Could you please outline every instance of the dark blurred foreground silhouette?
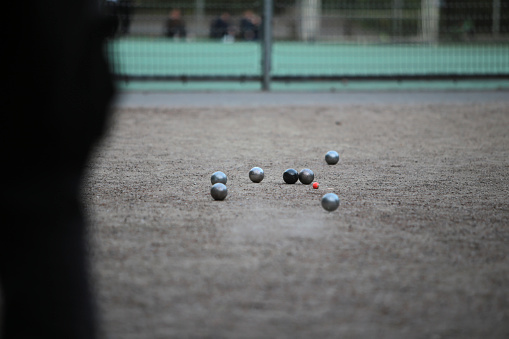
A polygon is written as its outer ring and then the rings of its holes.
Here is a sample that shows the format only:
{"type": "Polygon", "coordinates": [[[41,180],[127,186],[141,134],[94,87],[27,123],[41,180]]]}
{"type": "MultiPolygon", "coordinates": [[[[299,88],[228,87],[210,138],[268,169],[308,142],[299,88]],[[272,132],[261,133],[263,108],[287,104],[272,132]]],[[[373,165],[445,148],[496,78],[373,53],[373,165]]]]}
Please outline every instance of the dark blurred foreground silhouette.
{"type": "Polygon", "coordinates": [[[102,134],[107,120],[108,107],[115,93],[104,51],[104,38],[111,29],[109,21],[101,16],[99,2],[83,0],[58,0],[47,2],[33,1],[9,2],[7,11],[23,23],[7,35],[4,56],[6,71],[2,131],[4,181],[2,189],[2,216],[4,220],[0,233],[1,338],[96,338],[97,327],[87,261],[86,227],[81,208],[79,192],[84,168],[91,150],[102,134]]]}

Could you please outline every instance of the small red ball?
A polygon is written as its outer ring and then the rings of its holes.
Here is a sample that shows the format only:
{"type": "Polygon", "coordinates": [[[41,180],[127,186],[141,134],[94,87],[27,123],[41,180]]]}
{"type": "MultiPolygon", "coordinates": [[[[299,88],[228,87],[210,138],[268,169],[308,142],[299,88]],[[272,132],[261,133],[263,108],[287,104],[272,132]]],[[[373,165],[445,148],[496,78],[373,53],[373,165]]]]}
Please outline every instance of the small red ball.
{"type": "Polygon", "coordinates": [[[312,187],[315,189],[318,189],[319,185],[318,182],[314,182],[312,187]]]}

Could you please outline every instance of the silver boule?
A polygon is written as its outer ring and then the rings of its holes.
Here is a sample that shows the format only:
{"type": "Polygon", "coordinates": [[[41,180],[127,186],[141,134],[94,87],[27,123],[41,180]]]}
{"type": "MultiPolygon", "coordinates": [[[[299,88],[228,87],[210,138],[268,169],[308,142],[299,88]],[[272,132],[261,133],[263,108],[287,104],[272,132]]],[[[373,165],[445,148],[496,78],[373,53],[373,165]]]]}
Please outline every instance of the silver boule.
{"type": "Polygon", "coordinates": [[[226,197],[228,193],[227,187],[222,183],[215,183],[211,188],[211,196],[216,200],[224,200],[226,197]]]}
{"type": "Polygon", "coordinates": [[[339,207],[340,201],[337,195],[333,193],[327,193],[322,197],[321,202],[322,207],[326,210],[330,212],[334,211],[335,210],[339,207]]]}
{"type": "Polygon", "coordinates": [[[325,160],[329,165],[333,165],[337,164],[339,160],[339,156],[338,152],[334,151],[328,151],[325,156],[325,160]]]}
{"type": "Polygon", "coordinates": [[[307,185],[312,183],[314,179],[314,174],[312,170],[308,169],[302,169],[299,173],[299,179],[302,184],[306,184],[307,185]]]}
{"type": "Polygon", "coordinates": [[[253,182],[258,183],[262,181],[264,177],[264,170],[259,167],[253,167],[249,172],[249,177],[253,182]]]}
{"type": "Polygon", "coordinates": [[[226,174],[220,171],[216,171],[218,172],[214,172],[211,177],[211,181],[212,185],[219,183],[226,184],[227,182],[227,178],[226,174]]]}

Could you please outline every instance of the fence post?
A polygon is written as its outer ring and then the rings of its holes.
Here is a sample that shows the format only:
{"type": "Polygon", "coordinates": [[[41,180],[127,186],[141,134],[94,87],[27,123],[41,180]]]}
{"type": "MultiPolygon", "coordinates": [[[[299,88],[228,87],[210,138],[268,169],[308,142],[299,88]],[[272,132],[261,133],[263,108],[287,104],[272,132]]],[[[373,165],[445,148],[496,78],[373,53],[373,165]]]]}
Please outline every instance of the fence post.
{"type": "Polygon", "coordinates": [[[422,0],[421,3],[422,37],[424,42],[433,43],[433,44],[438,42],[439,34],[440,0],[422,0]]]}
{"type": "Polygon", "coordinates": [[[272,22],[273,4],[273,0],[264,0],[263,8],[262,29],[262,54],[261,58],[262,62],[262,90],[266,91],[270,91],[271,73],[272,44],[272,22]]]}
{"type": "Polygon", "coordinates": [[[318,37],[320,29],[321,12],[321,8],[322,0],[302,0],[299,2],[300,22],[300,38],[305,41],[315,41],[318,37]]]}

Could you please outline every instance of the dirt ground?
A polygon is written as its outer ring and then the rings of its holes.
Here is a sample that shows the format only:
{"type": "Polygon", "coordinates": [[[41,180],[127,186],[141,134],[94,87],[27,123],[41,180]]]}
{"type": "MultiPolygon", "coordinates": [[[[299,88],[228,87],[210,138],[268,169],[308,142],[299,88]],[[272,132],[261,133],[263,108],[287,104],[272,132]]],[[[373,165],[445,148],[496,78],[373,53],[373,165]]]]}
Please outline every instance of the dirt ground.
{"type": "Polygon", "coordinates": [[[117,108],[108,133],[92,159],[83,193],[90,222],[92,260],[103,338],[509,338],[509,104],[495,102],[472,104],[361,104],[315,107],[310,106],[246,107],[117,108]],[[316,190],[309,185],[283,183],[282,174],[286,168],[312,168],[321,187],[316,190]],[[227,174],[228,198],[215,202],[210,195],[210,175],[219,170],[227,174]],[[325,212],[319,201],[326,192],[336,192],[342,201],[336,212],[325,212]],[[258,184],[249,181],[248,172],[254,165],[265,169],[265,179],[258,184]],[[335,166],[326,165],[323,157],[328,150],[338,151],[342,160],[335,166]]]}

